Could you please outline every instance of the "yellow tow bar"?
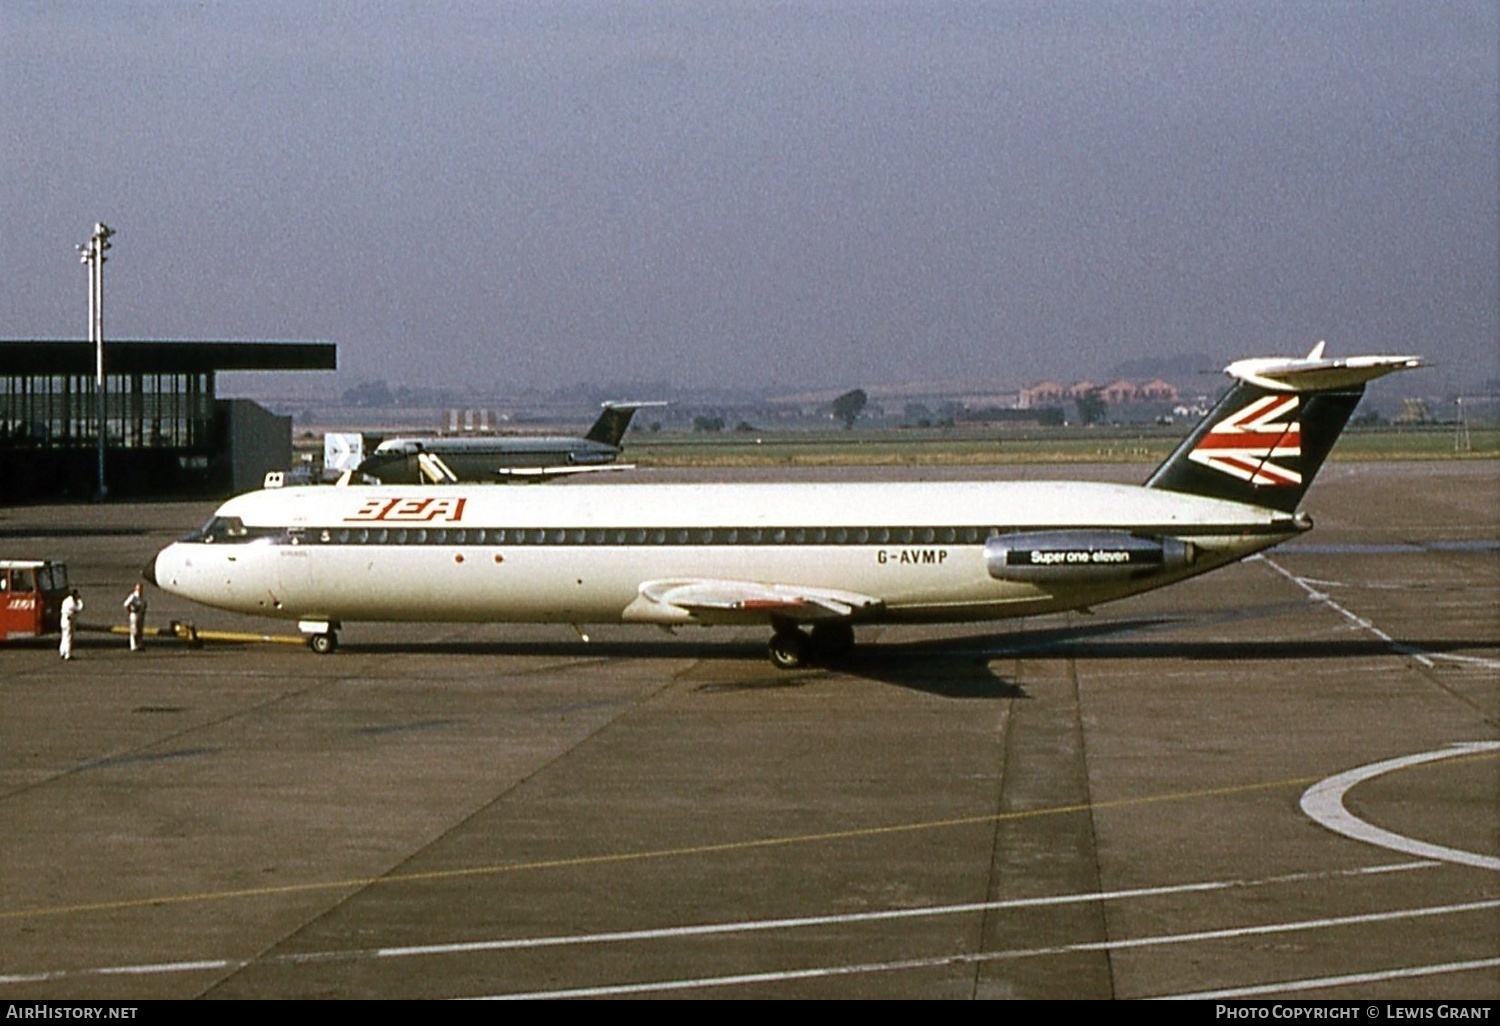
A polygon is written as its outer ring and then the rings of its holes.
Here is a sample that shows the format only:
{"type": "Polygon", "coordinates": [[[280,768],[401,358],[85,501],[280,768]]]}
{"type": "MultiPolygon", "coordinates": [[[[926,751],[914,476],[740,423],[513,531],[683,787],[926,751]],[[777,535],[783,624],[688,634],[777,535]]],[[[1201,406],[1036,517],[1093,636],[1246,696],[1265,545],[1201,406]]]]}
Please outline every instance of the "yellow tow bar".
{"type": "MultiPolygon", "coordinates": [[[[281,635],[226,631],[199,630],[190,622],[173,620],[165,627],[146,628],[142,633],[145,638],[182,641],[195,646],[211,643],[241,644],[266,643],[300,645],[304,646],[309,642],[303,635],[281,635]]],[[[97,626],[80,624],[77,629],[84,632],[107,633],[128,637],[130,628],[121,625],[97,626]]]]}

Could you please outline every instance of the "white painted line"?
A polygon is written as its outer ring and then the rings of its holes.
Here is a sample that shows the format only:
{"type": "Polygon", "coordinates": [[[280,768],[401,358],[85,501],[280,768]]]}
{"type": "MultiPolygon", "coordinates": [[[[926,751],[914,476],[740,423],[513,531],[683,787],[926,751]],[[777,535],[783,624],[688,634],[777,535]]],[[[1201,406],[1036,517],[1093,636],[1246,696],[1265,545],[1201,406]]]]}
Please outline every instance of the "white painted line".
{"type": "Polygon", "coordinates": [[[0,976],[0,985],[22,983],[46,982],[85,976],[143,975],[169,974],[213,970],[238,970],[246,967],[250,962],[242,960],[201,960],[177,962],[87,968],[76,970],[61,970],[6,974],[0,976]]]}
{"type": "Polygon", "coordinates": [[[1434,668],[1436,659],[1479,666],[1491,669],[1500,669],[1500,660],[1471,656],[1429,652],[1398,641],[1374,625],[1371,621],[1352,612],[1335,601],[1327,593],[1317,590],[1316,584],[1334,584],[1338,582],[1324,582],[1295,575],[1264,554],[1249,557],[1260,560],[1303,590],[1309,597],[1326,605],[1358,627],[1372,634],[1384,642],[1396,653],[1408,656],[1427,668],[1434,668]]]}
{"type": "Polygon", "coordinates": [[[925,958],[706,978],[675,980],[486,996],[475,1000],[532,1000],[544,998],[599,997],[713,988],[738,985],[930,968],[946,965],[968,965],[1057,954],[1123,950],[1318,929],[1446,915],[1500,908],[1500,898],[1463,904],[1410,909],[1172,935],[1161,935],[1121,941],[1094,942],[998,952],[960,953],[925,958]]]}
{"type": "MultiPolygon", "coordinates": [[[[1246,888],[1345,876],[1369,875],[1433,867],[1433,862],[1420,861],[1342,871],[1297,873],[1259,880],[1232,880],[1099,892],[832,915],[707,924],[590,935],[489,941],[379,949],[361,953],[374,957],[408,957],[415,955],[466,953],[481,951],[665,939],[720,934],[729,934],[943,916],[1008,909],[1033,908],[1246,888]]],[[[289,961],[321,959],[327,955],[286,956],[289,961]]]]}
{"type": "Polygon", "coordinates": [[[1205,1000],[1247,998],[1393,980],[1408,979],[1472,971],[1500,966],[1500,957],[1477,960],[1408,967],[1382,971],[1289,981],[1239,988],[1174,995],[1163,997],[1157,1000],[1205,1000]]]}
{"type": "Polygon", "coordinates": [[[1357,784],[1396,770],[1453,757],[1500,750],[1500,742],[1473,742],[1374,763],[1325,779],[1307,790],[1301,798],[1301,809],[1312,819],[1336,833],[1367,843],[1417,857],[1500,871],[1500,859],[1416,840],[1375,826],[1351,813],[1344,804],[1344,795],[1357,784]]]}
{"type": "MultiPolygon", "coordinates": [[[[985,911],[1111,901],[1178,894],[1252,888],[1302,882],[1387,874],[1435,868],[1439,863],[1418,861],[1325,871],[1311,871],[1254,879],[1233,879],[1144,888],[859,913],[717,923],[593,934],[503,939],[368,949],[351,949],[270,956],[254,961],[258,964],[295,964],[577,946],[730,934],[942,916],[985,911]]],[[[42,982],[84,976],[189,972],[203,970],[242,969],[252,964],[252,960],[217,960],[74,969],[21,974],[0,975],[0,984],[42,982]]]]}
{"type": "Polygon", "coordinates": [[[1277,572],[1301,588],[1309,597],[1326,605],[1360,628],[1372,634],[1390,646],[1392,650],[1411,657],[1425,667],[1432,668],[1435,664],[1429,655],[1397,641],[1370,621],[1353,613],[1333,600],[1327,593],[1317,590],[1310,580],[1293,574],[1265,555],[1261,555],[1260,559],[1277,572]]]}

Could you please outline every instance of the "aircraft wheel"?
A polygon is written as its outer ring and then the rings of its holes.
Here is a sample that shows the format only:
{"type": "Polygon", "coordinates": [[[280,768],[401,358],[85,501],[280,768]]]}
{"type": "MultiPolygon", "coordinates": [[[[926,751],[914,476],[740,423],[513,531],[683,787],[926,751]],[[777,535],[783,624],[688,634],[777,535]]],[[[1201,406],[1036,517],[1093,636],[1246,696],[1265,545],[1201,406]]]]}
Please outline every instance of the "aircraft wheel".
{"type": "Polygon", "coordinates": [[[309,645],[313,652],[320,655],[330,654],[337,649],[337,633],[330,631],[325,633],[313,634],[309,639],[309,645]]]}
{"type": "Polygon", "coordinates": [[[799,630],[794,629],[789,631],[777,631],[769,642],[768,651],[771,661],[776,668],[784,670],[791,670],[803,667],[808,661],[811,651],[811,639],[799,630]]]}
{"type": "Polygon", "coordinates": [[[812,627],[811,632],[812,651],[820,658],[840,658],[847,655],[855,645],[855,636],[853,627],[849,623],[837,622],[817,624],[812,627]]]}

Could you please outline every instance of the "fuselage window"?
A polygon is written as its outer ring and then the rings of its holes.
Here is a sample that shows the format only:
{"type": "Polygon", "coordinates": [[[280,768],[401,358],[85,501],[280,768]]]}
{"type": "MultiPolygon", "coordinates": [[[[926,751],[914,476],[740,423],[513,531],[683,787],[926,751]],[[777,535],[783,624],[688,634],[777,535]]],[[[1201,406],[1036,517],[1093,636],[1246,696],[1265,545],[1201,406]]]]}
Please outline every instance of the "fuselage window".
{"type": "MultiPolygon", "coordinates": [[[[438,544],[615,545],[676,545],[757,545],[975,544],[1015,528],[964,526],[922,527],[628,528],[424,528],[370,529],[289,527],[280,532],[283,542],[294,545],[315,542],[323,544],[438,544]]],[[[250,533],[237,518],[217,518],[190,537],[205,542],[247,537],[250,533]]],[[[261,529],[260,536],[267,536],[271,529],[261,529]]]]}

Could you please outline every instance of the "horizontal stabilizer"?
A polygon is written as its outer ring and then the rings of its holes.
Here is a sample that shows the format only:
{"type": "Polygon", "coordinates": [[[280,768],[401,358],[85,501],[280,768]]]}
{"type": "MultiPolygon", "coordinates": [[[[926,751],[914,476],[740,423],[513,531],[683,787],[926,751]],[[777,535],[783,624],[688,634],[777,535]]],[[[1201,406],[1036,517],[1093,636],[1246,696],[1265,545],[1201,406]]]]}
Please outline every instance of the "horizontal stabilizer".
{"type": "Polygon", "coordinates": [[[1224,373],[1248,383],[1276,392],[1304,392],[1340,390],[1354,387],[1396,371],[1421,367],[1420,357],[1408,355],[1374,355],[1332,359],[1322,358],[1324,343],[1319,342],[1306,358],[1273,357],[1244,359],[1228,364],[1224,373]]]}

